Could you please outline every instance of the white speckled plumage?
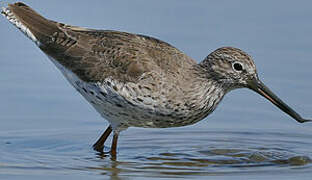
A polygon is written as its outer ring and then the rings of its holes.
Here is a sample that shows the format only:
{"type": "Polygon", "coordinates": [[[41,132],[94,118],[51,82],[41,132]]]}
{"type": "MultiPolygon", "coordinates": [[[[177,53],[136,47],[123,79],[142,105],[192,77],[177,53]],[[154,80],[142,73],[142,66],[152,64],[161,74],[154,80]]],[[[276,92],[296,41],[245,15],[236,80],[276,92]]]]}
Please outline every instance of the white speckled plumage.
{"type": "Polygon", "coordinates": [[[29,38],[39,46],[40,44],[40,43],[29,29],[28,27],[27,27],[16,18],[15,17],[14,15],[8,8],[2,7],[2,12],[6,18],[22,32],[29,38]]]}

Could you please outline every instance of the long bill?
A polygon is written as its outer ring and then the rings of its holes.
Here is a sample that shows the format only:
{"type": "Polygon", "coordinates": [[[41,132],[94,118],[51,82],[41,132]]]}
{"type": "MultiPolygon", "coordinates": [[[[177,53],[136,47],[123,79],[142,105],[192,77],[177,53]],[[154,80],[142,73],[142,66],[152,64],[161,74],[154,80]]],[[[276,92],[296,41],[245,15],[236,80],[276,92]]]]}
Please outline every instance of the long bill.
{"type": "Polygon", "coordinates": [[[312,120],[304,119],[296,112],[290,107],[285,103],[278,97],[267,87],[257,78],[255,78],[249,82],[249,88],[253,90],[259,94],[267,99],[275,105],[280,109],[292,117],[298,122],[302,123],[311,121],[312,120]]]}

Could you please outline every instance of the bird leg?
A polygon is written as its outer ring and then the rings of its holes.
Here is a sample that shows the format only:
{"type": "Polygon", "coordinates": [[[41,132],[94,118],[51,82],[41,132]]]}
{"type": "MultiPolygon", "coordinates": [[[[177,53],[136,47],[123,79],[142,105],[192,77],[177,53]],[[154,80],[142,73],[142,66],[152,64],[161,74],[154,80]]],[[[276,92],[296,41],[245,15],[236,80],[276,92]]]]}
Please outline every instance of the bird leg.
{"type": "Polygon", "coordinates": [[[115,159],[117,152],[117,144],[119,132],[118,131],[114,131],[113,139],[112,143],[111,152],[112,157],[114,157],[115,159]]]}
{"type": "Polygon", "coordinates": [[[99,152],[103,152],[104,146],[104,144],[106,140],[111,133],[112,132],[112,128],[113,127],[109,126],[97,141],[93,146],[93,149],[99,152]]]}

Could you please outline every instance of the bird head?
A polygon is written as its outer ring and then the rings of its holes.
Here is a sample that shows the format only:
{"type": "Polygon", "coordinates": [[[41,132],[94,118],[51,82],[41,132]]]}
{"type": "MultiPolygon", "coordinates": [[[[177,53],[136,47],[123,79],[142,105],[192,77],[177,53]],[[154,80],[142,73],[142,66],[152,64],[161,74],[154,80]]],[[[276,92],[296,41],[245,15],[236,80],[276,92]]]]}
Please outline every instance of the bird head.
{"type": "Polygon", "coordinates": [[[206,77],[215,81],[220,84],[220,86],[228,88],[227,92],[228,91],[233,89],[242,88],[248,88],[256,92],[267,99],[279,108],[297,121],[301,123],[306,122],[311,120],[304,119],[296,112],[285,103],[277,96],[266,86],[260,80],[258,76],[255,64],[252,58],[245,52],[239,49],[231,47],[224,47],[216,50],[207,56],[205,60],[200,63],[200,66],[205,69],[206,77]]]}

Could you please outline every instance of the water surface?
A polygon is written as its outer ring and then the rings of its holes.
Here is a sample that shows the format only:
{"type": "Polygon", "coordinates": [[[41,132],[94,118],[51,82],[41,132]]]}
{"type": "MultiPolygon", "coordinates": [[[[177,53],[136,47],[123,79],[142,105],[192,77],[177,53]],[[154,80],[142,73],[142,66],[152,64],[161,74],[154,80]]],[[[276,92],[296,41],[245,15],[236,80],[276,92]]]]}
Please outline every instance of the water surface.
{"type": "MultiPolygon", "coordinates": [[[[214,113],[198,124],[182,128],[162,129],[153,129],[131,128],[121,134],[117,160],[112,160],[110,156],[98,154],[92,150],[91,146],[105,129],[107,124],[64,79],[60,73],[38,48],[2,18],[0,18],[0,143],[0,179],[74,179],[78,178],[91,179],[136,179],[165,178],[232,179],[262,179],[267,178],[282,179],[310,179],[312,170],[311,164],[312,152],[312,124],[299,124],[273,106],[267,101],[249,90],[236,90],[228,94],[214,113]]],[[[182,1],[178,0],[166,1],[144,1],[140,0],[124,1],[58,1],[25,0],[25,2],[49,18],[66,23],[101,29],[111,29],[144,34],[160,38],[174,45],[198,61],[202,59],[215,49],[222,46],[233,46],[243,49],[253,56],[261,79],[275,92],[291,106],[305,117],[311,117],[312,102],[311,91],[312,87],[311,70],[312,25],[310,21],[312,17],[310,1],[268,1],[255,2],[249,1],[182,1]]]]}

